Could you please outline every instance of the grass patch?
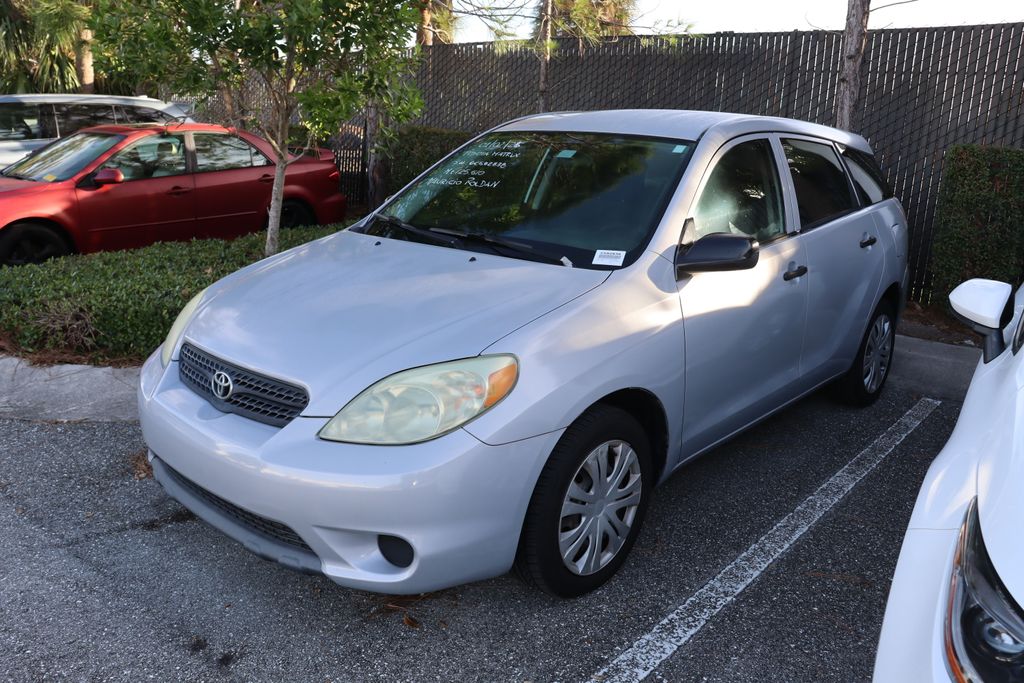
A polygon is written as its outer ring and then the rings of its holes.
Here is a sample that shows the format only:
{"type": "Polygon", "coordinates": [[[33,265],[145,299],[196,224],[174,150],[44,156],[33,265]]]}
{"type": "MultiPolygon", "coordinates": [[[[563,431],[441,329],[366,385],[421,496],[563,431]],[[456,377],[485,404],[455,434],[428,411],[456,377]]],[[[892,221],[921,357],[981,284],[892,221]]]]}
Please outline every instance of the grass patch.
{"type": "MultiPolygon", "coordinates": [[[[223,277],[263,257],[264,233],[255,233],[230,241],[208,239],[181,243],[160,243],[137,250],[70,256],[35,265],[0,269],[0,350],[43,362],[82,362],[124,364],[140,362],[160,344],[181,308],[194,294],[223,277]]],[[[342,225],[290,229],[281,232],[281,250],[287,249],[336,232],[342,225]]]]}

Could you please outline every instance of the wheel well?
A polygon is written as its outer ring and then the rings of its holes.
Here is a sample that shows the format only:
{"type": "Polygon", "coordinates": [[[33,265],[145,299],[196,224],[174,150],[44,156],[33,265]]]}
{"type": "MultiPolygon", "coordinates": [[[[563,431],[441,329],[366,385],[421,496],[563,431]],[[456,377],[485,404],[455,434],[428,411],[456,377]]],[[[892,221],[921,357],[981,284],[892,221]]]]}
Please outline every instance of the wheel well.
{"type": "Polygon", "coordinates": [[[282,208],[286,203],[290,203],[300,205],[308,211],[310,215],[316,219],[317,215],[311,204],[303,198],[294,196],[285,196],[282,201],[282,208]]]}
{"type": "Polygon", "coordinates": [[[27,218],[14,221],[4,226],[0,230],[8,228],[20,224],[34,224],[44,226],[51,229],[59,235],[68,247],[70,253],[78,253],[79,250],[74,240],[65,228],[58,223],[52,220],[41,218],[27,218]]]}
{"type": "Polygon", "coordinates": [[[665,411],[659,399],[649,391],[638,388],[629,388],[612,393],[600,399],[598,403],[614,406],[632,415],[644,428],[651,440],[653,462],[657,474],[656,479],[660,479],[666,465],[668,445],[668,424],[665,411]]]}

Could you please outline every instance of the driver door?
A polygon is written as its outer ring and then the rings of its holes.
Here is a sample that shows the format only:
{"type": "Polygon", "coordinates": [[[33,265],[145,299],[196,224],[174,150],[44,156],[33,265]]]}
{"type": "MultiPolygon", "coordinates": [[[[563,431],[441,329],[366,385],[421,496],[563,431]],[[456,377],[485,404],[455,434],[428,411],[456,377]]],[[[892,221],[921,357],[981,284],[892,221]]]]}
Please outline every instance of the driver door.
{"type": "Polygon", "coordinates": [[[147,136],[117,152],[96,170],[111,168],[120,170],[124,176],[123,183],[95,186],[85,183],[76,189],[82,225],[95,249],[109,250],[135,248],[161,241],[188,240],[195,236],[195,204],[194,179],[187,166],[184,136],[155,134],[147,136]]]}
{"type": "Polygon", "coordinates": [[[781,181],[781,156],[777,141],[767,136],[748,136],[728,142],[716,154],[706,172],[684,238],[684,243],[718,231],[753,236],[760,244],[758,261],[752,269],[682,274],[677,283],[685,330],[685,397],[683,437],[687,455],[692,455],[723,439],[799,395],[800,363],[808,294],[804,250],[781,181]]]}

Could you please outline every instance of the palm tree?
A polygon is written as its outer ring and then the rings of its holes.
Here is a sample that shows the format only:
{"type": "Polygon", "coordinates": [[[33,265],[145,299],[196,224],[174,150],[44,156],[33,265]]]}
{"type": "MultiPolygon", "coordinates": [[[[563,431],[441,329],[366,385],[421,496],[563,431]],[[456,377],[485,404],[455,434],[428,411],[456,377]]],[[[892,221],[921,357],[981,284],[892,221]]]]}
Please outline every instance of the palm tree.
{"type": "Polygon", "coordinates": [[[91,35],[86,25],[89,15],[89,6],[77,0],[0,0],[0,92],[71,92],[81,89],[92,92],[91,35]]]}

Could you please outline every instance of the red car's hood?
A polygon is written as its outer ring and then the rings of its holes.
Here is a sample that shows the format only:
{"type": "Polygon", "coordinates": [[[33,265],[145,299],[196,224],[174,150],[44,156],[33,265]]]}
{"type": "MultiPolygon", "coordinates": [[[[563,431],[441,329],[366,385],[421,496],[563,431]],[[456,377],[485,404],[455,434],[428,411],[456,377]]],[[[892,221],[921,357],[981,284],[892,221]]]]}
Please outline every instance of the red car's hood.
{"type": "Polygon", "coordinates": [[[19,195],[30,194],[44,190],[52,186],[48,183],[29,181],[0,176],[0,193],[9,196],[9,193],[15,193],[19,195]]]}

